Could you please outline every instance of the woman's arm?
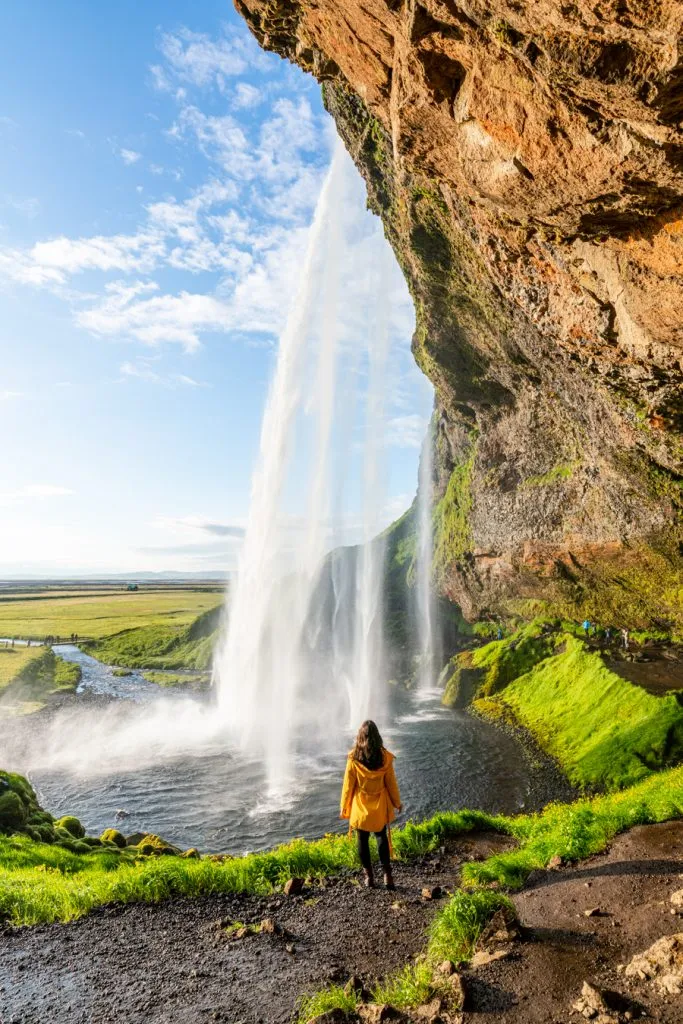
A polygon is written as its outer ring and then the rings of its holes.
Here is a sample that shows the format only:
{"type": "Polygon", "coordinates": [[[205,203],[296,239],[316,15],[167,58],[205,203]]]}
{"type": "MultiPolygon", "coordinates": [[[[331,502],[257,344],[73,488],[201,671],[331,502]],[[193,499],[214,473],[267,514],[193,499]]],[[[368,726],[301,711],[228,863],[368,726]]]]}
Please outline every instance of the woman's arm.
{"type": "Polygon", "coordinates": [[[393,805],[397,810],[401,811],[401,801],[399,789],[395,774],[393,760],[385,774],[385,783],[391,801],[393,805]]]}
{"type": "Polygon", "coordinates": [[[351,814],[352,804],[357,782],[352,758],[348,757],[347,761],[340,804],[340,818],[350,819],[351,814]]]}

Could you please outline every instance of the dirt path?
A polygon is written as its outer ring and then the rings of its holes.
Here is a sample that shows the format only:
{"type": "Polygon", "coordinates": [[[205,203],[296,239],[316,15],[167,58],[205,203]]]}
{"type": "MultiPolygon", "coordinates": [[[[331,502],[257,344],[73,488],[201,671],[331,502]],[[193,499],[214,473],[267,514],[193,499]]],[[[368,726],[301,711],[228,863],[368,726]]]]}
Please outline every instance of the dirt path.
{"type": "Polygon", "coordinates": [[[19,929],[0,936],[0,1023],[9,1024],[189,1024],[219,1021],[228,1024],[278,1024],[290,1021],[301,993],[354,974],[370,980],[402,965],[425,946],[425,927],[442,902],[421,899],[422,886],[439,884],[449,888],[457,883],[459,865],[463,860],[483,857],[510,844],[504,837],[479,835],[450,844],[445,856],[426,859],[424,863],[396,867],[397,892],[360,889],[356,876],[330,880],[325,888],[307,889],[300,897],[259,899],[236,896],[181,900],[162,904],[106,908],[72,924],[19,929]],[[258,922],[267,917],[271,917],[292,936],[253,935],[233,940],[220,933],[218,920],[258,922]]]}
{"type": "MultiPolygon", "coordinates": [[[[292,1019],[300,993],[355,974],[368,982],[405,963],[425,945],[425,928],[442,901],[425,901],[420,895],[423,885],[454,886],[462,860],[481,858],[509,844],[503,837],[483,836],[462,838],[443,854],[397,870],[398,892],[361,890],[355,876],[329,880],[324,888],[308,888],[298,897],[212,897],[150,905],[105,908],[73,924],[13,930],[0,935],[0,1024],[195,1024],[218,1021],[228,1024],[284,1024],[292,1019]],[[256,922],[271,916],[288,934],[229,938],[218,921],[256,922]]],[[[635,1020],[644,1012],[660,1024],[683,1024],[683,998],[660,996],[649,983],[629,981],[616,969],[664,935],[683,930],[683,920],[670,914],[669,895],[683,886],[683,822],[637,828],[616,840],[608,852],[576,867],[537,873],[515,900],[524,933],[509,958],[467,972],[468,1005],[463,1024],[563,1024],[580,1019],[571,1009],[585,979],[635,999],[635,1020]],[[600,914],[586,918],[584,911],[598,908],[600,914]]]]}
{"type": "Polygon", "coordinates": [[[552,1024],[582,1019],[570,1010],[585,980],[635,999],[639,1011],[660,1024],[683,1023],[683,997],[661,997],[650,983],[628,981],[617,969],[662,936],[683,931],[683,920],[670,914],[669,894],[683,887],[683,823],[676,822],[637,828],[616,839],[609,851],[576,867],[540,873],[515,900],[524,933],[512,956],[469,973],[468,983],[470,998],[464,1024],[552,1024]],[[599,908],[599,916],[586,917],[584,911],[599,908]]]}

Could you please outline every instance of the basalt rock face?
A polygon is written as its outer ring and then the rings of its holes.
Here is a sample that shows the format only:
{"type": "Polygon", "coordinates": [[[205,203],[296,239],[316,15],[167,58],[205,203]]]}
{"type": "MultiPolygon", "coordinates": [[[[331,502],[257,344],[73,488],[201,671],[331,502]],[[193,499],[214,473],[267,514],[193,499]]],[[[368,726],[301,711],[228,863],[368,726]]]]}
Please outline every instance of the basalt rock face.
{"type": "Polygon", "coordinates": [[[435,385],[435,570],[441,589],[472,617],[518,596],[559,598],[564,593],[638,586],[638,573],[661,581],[650,586],[651,617],[675,617],[680,530],[683,399],[683,4],[659,0],[608,0],[604,3],[484,0],[235,0],[260,44],[294,61],[323,81],[325,101],[367,185],[370,205],[380,216],[416,301],[415,357],[435,385]]]}

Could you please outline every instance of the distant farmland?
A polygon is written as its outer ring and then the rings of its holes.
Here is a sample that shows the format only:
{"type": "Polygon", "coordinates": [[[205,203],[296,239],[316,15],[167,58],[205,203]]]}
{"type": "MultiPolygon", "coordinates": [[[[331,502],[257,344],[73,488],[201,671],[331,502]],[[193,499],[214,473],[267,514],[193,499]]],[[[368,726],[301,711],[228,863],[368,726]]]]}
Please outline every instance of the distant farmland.
{"type": "Polygon", "coordinates": [[[0,636],[40,640],[49,635],[64,639],[76,633],[80,638],[101,639],[128,629],[152,626],[187,627],[203,613],[223,604],[223,588],[207,589],[155,588],[140,587],[137,591],[123,591],[115,593],[83,587],[67,595],[63,592],[37,591],[19,596],[5,593],[0,601],[0,636]]]}

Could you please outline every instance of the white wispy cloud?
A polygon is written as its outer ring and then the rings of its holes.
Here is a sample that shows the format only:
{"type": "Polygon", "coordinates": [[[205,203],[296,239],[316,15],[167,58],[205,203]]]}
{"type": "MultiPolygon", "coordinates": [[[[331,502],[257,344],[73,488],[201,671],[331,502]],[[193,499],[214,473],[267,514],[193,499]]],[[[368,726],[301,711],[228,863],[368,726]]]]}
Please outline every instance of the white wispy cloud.
{"type": "Polygon", "coordinates": [[[262,90],[251,84],[244,82],[238,82],[234,90],[233,97],[233,105],[239,109],[248,109],[256,106],[263,101],[263,95],[262,90]]]}
{"type": "Polygon", "coordinates": [[[141,157],[141,153],[127,148],[120,148],[119,154],[124,163],[129,166],[138,162],[141,157]]]}
{"type": "Polygon", "coordinates": [[[154,369],[151,363],[145,360],[140,360],[136,362],[126,361],[121,364],[119,371],[123,378],[136,378],[174,388],[180,386],[185,386],[195,388],[207,387],[207,384],[183,373],[161,373],[154,369]]]}
{"type": "Polygon", "coordinates": [[[23,392],[11,390],[0,390],[0,402],[10,401],[24,396],[23,392]]]}
{"type": "MultiPolygon", "coordinates": [[[[265,58],[249,37],[211,39],[185,30],[162,37],[163,62],[157,70],[179,105],[169,136],[181,152],[186,143],[203,151],[208,164],[204,183],[181,196],[170,195],[142,206],[138,227],[125,234],[46,238],[25,249],[0,247],[0,275],[16,283],[52,290],[70,304],[76,325],[94,335],[154,347],[177,344],[188,354],[199,349],[204,335],[217,332],[253,344],[270,344],[281,330],[297,285],[308,235],[308,227],[325,172],[326,154],[320,139],[329,138],[329,120],[314,113],[304,93],[275,100],[265,117],[238,118],[235,113],[206,113],[188,93],[211,84],[223,88],[228,79],[236,105],[252,105],[262,97],[257,87],[233,79],[265,58]],[[168,287],[170,275],[156,276],[168,269],[202,277],[197,286],[168,287]],[[87,274],[87,290],[78,291],[75,277],[87,274]]],[[[377,284],[372,273],[354,287],[358,300],[343,311],[345,337],[362,336],[367,329],[367,308],[377,284]]],[[[391,305],[394,326],[411,327],[412,315],[403,297],[391,305]]],[[[371,242],[359,230],[354,262],[374,259],[371,242]]],[[[155,366],[147,366],[146,379],[170,378],[155,366]]],[[[177,385],[200,386],[190,373],[176,379],[177,385]]],[[[342,271],[350,280],[357,272],[353,260],[342,271]]],[[[170,174],[163,166],[154,164],[151,171],[170,174]]],[[[114,152],[123,152],[112,139],[114,152]]]]}
{"type": "Polygon", "coordinates": [[[63,486],[47,484],[29,484],[12,491],[0,492],[0,505],[7,505],[22,501],[39,500],[73,495],[75,492],[69,488],[63,486]]]}
{"type": "Polygon", "coordinates": [[[174,535],[191,536],[201,533],[206,533],[216,536],[238,539],[244,538],[246,523],[237,521],[227,523],[219,522],[200,516],[178,516],[158,515],[151,524],[155,529],[159,529],[174,535]]]}
{"type": "Polygon", "coordinates": [[[184,28],[175,33],[166,33],[161,37],[160,49],[165,61],[165,67],[156,66],[151,69],[157,88],[167,91],[174,87],[174,82],[180,81],[199,87],[215,86],[223,92],[227,88],[226,80],[244,73],[249,66],[248,52],[250,48],[242,36],[214,39],[207,35],[184,28]]]}

